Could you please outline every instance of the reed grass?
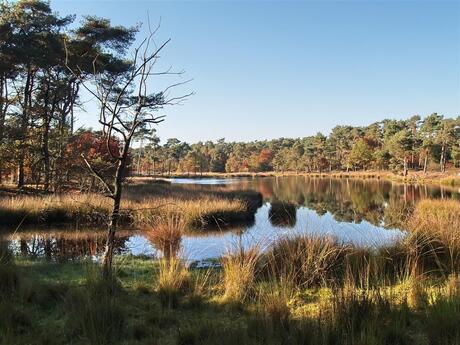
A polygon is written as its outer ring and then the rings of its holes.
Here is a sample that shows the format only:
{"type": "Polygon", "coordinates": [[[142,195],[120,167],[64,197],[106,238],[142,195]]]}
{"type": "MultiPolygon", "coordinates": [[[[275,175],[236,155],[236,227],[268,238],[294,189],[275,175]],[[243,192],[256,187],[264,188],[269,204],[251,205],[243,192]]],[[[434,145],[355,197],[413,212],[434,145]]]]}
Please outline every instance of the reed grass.
{"type": "Polygon", "coordinates": [[[169,259],[177,256],[181,246],[182,236],[186,229],[186,224],[184,220],[181,216],[172,213],[172,214],[155,218],[144,225],[144,231],[149,239],[155,246],[155,247],[161,251],[165,259],[169,259]]]}
{"type": "Polygon", "coordinates": [[[224,291],[224,300],[235,302],[243,302],[254,294],[257,264],[260,257],[260,253],[259,248],[256,247],[248,249],[244,249],[242,246],[238,246],[233,252],[230,251],[227,255],[222,258],[222,263],[224,274],[223,279],[224,291]]]}
{"type": "Polygon", "coordinates": [[[460,186],[460,177],[456,176],[458,177],[450,177],[442,178],[440,181],[441,184],[444,185],[455,187],[456,186],[460,186]]]}
{"type": "Polygon", "coordinates": [[[460,274],[460,202],[453,200],[422,200],[417,204],[413,213],[407,222],[407,226],[411,233],[411,238],[421,238],[424,243],[424,256],[430,258],[433,263],[437,266],[438,270],[447,274],[451,273],[460,274]]]}
{"type": "MultiPolygon", "coordinates": [[[[417,303],[410,301],[411,286],[400,284],[361,288],[360,284],[339,287],[332,284],[325,287],[300,288],[273,275],[265,276],[253,270],[252,288],[238,309],[226,307],[235,300],[223,300],[218,285],[224,283],[225,273],[215,269],[211,271],[188,270],[189,280],[197,274],[203,274],[198,280],[201,302],[197,304],[185,303],[194,283],[180,282],[184,266],[177,261],[163,261],[168,282],[164,286],[175,291],[173,299],[156,291],[139,293],[136,288],[138,282],[151,282],[153,275],[159,285],[162,262],[153,263],[149,259],[134,259],[117,262],[119,277],[112,283],[99,280],[96,270],[80,270],[83,280],[64,289],[59,287],[60,281],[66,280],[64,265],[39,262],[18,262],[18,268],[26,281],[34,282],[26,290],[22,286],[6,299],[0,299],[0,310],[3,316],[0,325],[0,343],[25,344],[57,344],[61,343],[86,344],[250,344],[343,344],[347,345],[364,344],[457,344],[460,340],[458,325],[460,308],[459,281],[457,276],[451,275],[448,279],[431,281],[428,276],[415,288],[422,297],[417,303]],[[61,274],[54,274],[46,280],[38,279],[37,272],[43,272],[45,266],[47,271],[58,269],[61,274]],[[49,292],[30,295],[32,289],[49,292]],[[120,274],[127,269],[131,274],[120,274]]],[[[257,254],[260,261],[264,255],[257,254]]]]}
{"type": "Polygon", "coordinates": [[[183,261],[174,257],[167,259],[160,259],[159,262],[158,285],[157,289],[160,301],[163,307],[174,308],[178,307],[180,294],[183,294],[190,284],[190,274],[183,261]]]}
{"type": "Polygon", "coordinates": [[[261,270],[265,275],[278,277],[278,280],[291,281],[300,287],[306,288],[315,285],[327,284],[328,280],[332,279],[332,272],[340,268],[340,262],[348,248],[339,244],[333,237],[319,237],[304,235],[291,238],[283,239],[275,244],[263,257],[262,268],[261,270]]]}
{"type": "Polygon", "coordinates": [[[459,206],[455,201],[420,201],[407,221],[408,235],[394,245],[384,248],[360,248],[340,243],[333,238],[304,235],[279,241],[265,251],[257,247],[248,249],[238,246],[222,258],[222,268],[201,270],[188,267],[175,256],[186,221],[183,215],[171,209],[169,213],[155,215],[148,224],[151,235],[166,254],[156,262],[138,258],[117,262],[118,278],[110,283],[98,280],[96,270],[78,274],[79,279],[70,279],[68,274],[77,270],[53,263],[15,261],[5,245],[0,247],[0,286],[8,286],[0,295],[0,315],[5,315],[0,321],[0,343],[55,343],[100,344],[322,344],[368,345],[409,344],[443,345],[460,344],[460,286],[458,252],[459,206]],[[12,271],[17,279],[10,285],[8,276],[12,271]],[[227,308],[237,302],[239,308],[227,308]],[[8,272],[1,267],[10,267],[8,272]]]}
{"type": "MultiPolygon", "coordinates": [[[[202,229],[224,226],[253,220],[254,214],[261,201],[260,194],[253,192],[225,191],[218,191],[212,192],[208,190],[195,192],[189,189],[177,186],[163,185],[154,184],[153,186],[143,184],[128,187],[121,206],[120,222],[126,225],[140,226],[153,218],[167,215],[173,213],[181,215],[188,227],[202,229]]],[[[38,196],[25,195],[0,197],[0,217],[2,226],[11,226],[15,227],[24,224],[44,225],[69,223],[87,225],[106,225],[111,207],[110,199],[106,198],[101,195],[88,193],[90,194],[73,194],[38,196]]]]}

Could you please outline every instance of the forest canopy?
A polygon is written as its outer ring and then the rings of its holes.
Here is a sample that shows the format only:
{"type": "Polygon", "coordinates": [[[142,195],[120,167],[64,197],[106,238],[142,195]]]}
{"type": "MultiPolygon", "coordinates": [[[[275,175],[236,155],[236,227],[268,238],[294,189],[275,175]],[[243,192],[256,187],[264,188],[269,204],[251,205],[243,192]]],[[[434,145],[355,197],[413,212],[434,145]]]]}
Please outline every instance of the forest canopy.
{"type": "Polygon", "coordinates": [[[409,169],[427,171],[428,169],[444,171],[447,165],[460,168],[460,117],[453,119],[434,113],[422,119],[418,114],[406,120],[395,120],[387,119],[362,127],[342,125],[334,127],[328,136],[321,133],[296,139],[284,138],[263,141],[241,142],[226,142],[223,138],[215,142],[209,141],[189,144],[174,138],[166,140],[165,144],[159,145],[160,139],[155,135],[149,135],[142,138],[146,145],[135,150],[133,156],[137,165],[133,168],[136,173],[142,174],[184,172],[200,173],[205,172],[257,172],[276,171],[315,172],[365,170],[369,169],[399,171],[406,174],[409,169]]]}
{"type": "MultiPolygon", "coordinates": [[[[52,11],[49,2],[34,0],[23,0],[15,2],[2,2],[0,10],[0,180],[14,181],[20,188],[27,184],[41,185],[46,190],[58,190],[71,182],[91,187],[94,182],[82,157],[86,157],[101,177],[113,175],[114,158],[111,153],[119,149],[121,137],[116,132],[105,138],[106,133],[89,129],[75,129],[75,111],[85,107],[82,91],[86,81],[94,80],[96,75],[104,75],[108,80],[127,72],[132,64],[128,54],[139,27],[115,26],[107,19],[87,15],[78,26],[69,27],[75,20],[75,16],[62,16],[52,11]]],[[[362,127],[338,125],[327,135],[321,133],[296,139],[285,138],[248,142],[227,142],[223,139],[190,144],[171,137],[162,143],[153,128],[140,128],[134,138],[138,144],[129,153],[129,172],[136,174],[174,173],[295,171],[300,172],[347,171],[372,169],[398,171],[405,175],[408,170],[438,170],[443,172],[448,166],[460,167],[460,118],[451,118],[435,113],[423,118],[417,115],[404,120],[387,119],[362,127]]]]}

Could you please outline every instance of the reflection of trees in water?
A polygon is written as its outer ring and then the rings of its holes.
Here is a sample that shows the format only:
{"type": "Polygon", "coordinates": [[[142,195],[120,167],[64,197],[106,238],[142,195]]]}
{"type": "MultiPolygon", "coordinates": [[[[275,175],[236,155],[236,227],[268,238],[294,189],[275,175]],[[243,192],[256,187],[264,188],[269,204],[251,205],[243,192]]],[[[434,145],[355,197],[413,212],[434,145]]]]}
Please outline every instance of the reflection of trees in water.
{"type": "MultiPolygon", "coordinates": [[[[26,257],[44,257],[49,260],[61,261],[74,260],[92,256],[103,255],[105,244],[105,235],[99,234],[98,235],[90,234],[72,236],[72,234],[46,233],[44,234],[17,234],[14,239],[18,245],[18,250],[17,254],[26,257]]],[[[120,254],[127,251],[126,243],[130,236],[117,236],[115,240],[115,253],[120,254]]]]}
{"type": "Polygon", "coordinates": [[[406,184],[395,184],[389,181],[377,180],[321,178],[315,178],[300,176],[289,177],[257,179],[253,181],[251,186],[262,193],[266,201],[290,203],[296,206],[304,206],[316,211],[320,216],[328,212],[332,214],[335,220],[345,222],[360,222],[364,220],[380,227],[383,223],[388,227],[401,227],[401,222],[413,207],[414,203],[423,198],[455,198],[457,194],[449,189],[426,185],[422,186],[406,184]]]}
{"type": "Polygon", "coordinates": [[[296,208],[295,204],[284,202],[275,201],[271,203],[269,211],[269,220],[273,226],[282,227],[294,227],[296,223],[296,208]]]}

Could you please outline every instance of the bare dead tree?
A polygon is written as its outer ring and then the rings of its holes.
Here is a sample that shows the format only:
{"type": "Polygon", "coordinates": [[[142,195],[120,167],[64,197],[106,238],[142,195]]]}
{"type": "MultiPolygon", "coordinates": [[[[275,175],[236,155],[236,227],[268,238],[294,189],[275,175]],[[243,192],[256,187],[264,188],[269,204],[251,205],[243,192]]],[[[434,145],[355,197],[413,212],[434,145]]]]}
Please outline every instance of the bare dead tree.
{"type": "Polygon", "coordinates": [[[154,30],[149,29],[149,34],[134,51],[134,56],[127,71],[116,73],[98,72],[95,66],[92,75],[88,78],[82,78],[83,73],[78,66],[73,68],[66,64],[69,70],[80,80],[82,86],[99,102],[99,121],[101,125],[106,147],[115,169],[115,173],[109,181],[98,171],[83,154],[82,157],[91,174],[100,182],[104,190],[104,194],[113,200],[108,227],[105,250],[103,258],[103,273],[106,278],[111,273],[115,235],[120,215],[120,206],[122,197],[123,181],[126,174],[130,148],[133,138],[140,129],[150,128],[164,120],[165,115],[158,115],[158,112],[166,106],[178,104],[194,93],[188,93],[178,96],[171,96],[172,90],[191,81],[187,80],[172,84],[157,92],[150,92],[148,82],[149,78],[167,75],[181,76],[185,71],[174,72],[171,68],[158,72],[153,70],[160,57],[160,53],[170,41],[170,38],[160,45],[155,44],[154,36],[159,27],[154,30]],[[114,150],[113,143],[115,138],[119,144],[118,148],[114,150]]]}

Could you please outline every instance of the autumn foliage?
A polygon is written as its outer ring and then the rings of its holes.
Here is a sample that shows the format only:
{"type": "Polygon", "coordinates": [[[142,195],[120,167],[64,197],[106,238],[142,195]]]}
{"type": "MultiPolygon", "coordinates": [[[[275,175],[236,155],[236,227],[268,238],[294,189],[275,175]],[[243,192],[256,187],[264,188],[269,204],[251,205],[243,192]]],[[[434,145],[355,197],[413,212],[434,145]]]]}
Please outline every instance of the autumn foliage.
{"type": "MultiPolygon", "coordinates": [[[[77,180],[81,183],[87,183],[89,176],[89,168],[85,162],[85,158],[89,162],[94,170],[106,179],[110,179],[114,175],[116,167],[116,161],[119,154],[119,143],[116,138],[111,138],[108,144],[105,136],[101,133],[88,131],[84,131],[75,135],[66,147],[65,154],[66,169],[72,180],[77,180]]],[[[92,178],[90,178],[91,184],[94,183],[92,178]]]]}

